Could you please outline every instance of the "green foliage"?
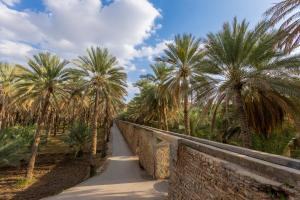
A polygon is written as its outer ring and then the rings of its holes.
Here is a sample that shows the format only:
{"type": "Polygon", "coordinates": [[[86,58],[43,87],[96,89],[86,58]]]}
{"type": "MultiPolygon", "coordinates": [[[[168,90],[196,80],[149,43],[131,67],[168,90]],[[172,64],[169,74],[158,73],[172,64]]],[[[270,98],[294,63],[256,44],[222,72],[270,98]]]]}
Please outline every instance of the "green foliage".
{"type": "Polygon", "coordinates": [[[265,12],[265,15],[267,15],[269,19],[271,25],[276,26],[274,25],[279,25],[280,30],[284,33],[282,39],[278,41],[278,46],[283,49],[287,52],[290,52],[296,48],[299,47],[299,28],[300,24],[299,19],[299,12],[300,2],[297,0],[281,0],[272,7],[265,12]]]}
{"type": "Polygon", "coordinates": [[[34,128],[35,127],[28,127],[14,126],[16,127],[12,127],[4,129],[0,131],[0,166],[15,166],[19,165],[20,160],[26,160],[29,154],[29,148],[33,140],[34,128]]]}
{"type": "Polygon", "coordinates": [[[242,130],[249,129],[243,125],[244,124],[255,131],[266,135],[274,130],[277,126],[281,124],[287,115],[295,115],[297,108],[289,97],[299,97],[300,93],[299,85],[295,80],[295,75],[299,72],[300,60],[299,55],[288,55],[280,50],[275,48],[280,34],[269,30],[268,23],[264,22],[260,23],[254,28],[249,28],[249,24],[245,20],[240,22],[235,18],[232,24],[225,23],[222,30],[217,34],[212,33],[208,34],[205,46],[206,52],[206,57],[203,61],[201,71],[207,76],[204,81],[199,81],[198,100],[210,108],[211,112],[217,114],[218,109],[225,109],[224,116],[226,118],[227,108],[233,105],[234,109],[239,111],[235,114],[235,118],[240,118],[239,123],[242,130]],[[243,115],[247,116],[247,120],[242,117],[243,115]],[[240,104],[245,104],[242,109],[240,104]]]}
{"type": "Polygon", "coordinates": [[[18,69],[21,73],[17,76],[17,80],[16,86],[17,90],[15,96],[17,100],[21,101],[30,100],[34,99],[39,101],[44,94],[50,93],[51,98],[57,98],[57,96],[65,96],[65,85],[66,81],[70,78],[70,74],[68,70],[66,70],[66,66],[68,63],[68,61],[62,60],[57,56],[49,53],[40,53],[33,56],[33,58],[28,60],[28,67],[18,66],[18,69]]]}
{"type": "Polygon", "coordinates": [[[285,127],[285,128],[273,131],[273,133],[266,137],[264,135],[258,134],[254,134],[252,138],[253,142],[253,148],[260,151],[281,155],[283,152],[286,146],[289,142],[295,135],[295,131],[293,128],[289,127],[285,127]]]}
{"type": "Polygon", "coordinates": [[[76,158],[78,155],[78,153],[83,152],[84,149],[86,145],[90,142],[91,138],[91,131],[89,127],[86,124],[82,123],[74,123],[74,124],[70,129],[69,135],[68,136],[66,140],[66,144],[67,142],[72,148],[74,150],[75,156],[76,158]]]}

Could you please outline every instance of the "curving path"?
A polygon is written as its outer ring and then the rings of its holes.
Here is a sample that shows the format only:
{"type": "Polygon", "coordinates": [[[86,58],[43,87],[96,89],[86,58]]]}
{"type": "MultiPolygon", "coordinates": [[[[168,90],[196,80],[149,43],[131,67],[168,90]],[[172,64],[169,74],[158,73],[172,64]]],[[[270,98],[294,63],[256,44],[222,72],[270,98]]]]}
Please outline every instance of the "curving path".
{"type": "Polygon", "coordinates": [[[46,200],[161,200],[166,199],[167,193],[167,182],[152,180],[144,171],[139,168],[137,156],[134,156],[129,149],[123,137],[114,123],[111,131],[113,140],[112,147],[113,150],[112,155],[108,160],[108,164],[107,168],[103,173],[88,180],[74,187],[67,190],[56,196],[46,198],[46,200]]]}

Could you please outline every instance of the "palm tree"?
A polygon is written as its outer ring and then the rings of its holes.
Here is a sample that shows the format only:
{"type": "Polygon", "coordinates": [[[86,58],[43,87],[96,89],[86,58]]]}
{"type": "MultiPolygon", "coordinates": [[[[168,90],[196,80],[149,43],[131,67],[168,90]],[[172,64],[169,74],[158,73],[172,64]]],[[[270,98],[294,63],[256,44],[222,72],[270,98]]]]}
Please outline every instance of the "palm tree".
{"type": "Polygon", "coordinates": [[[298,0],[283,0],[267,10],[265,14],[270,17],[270,21],[271,25],[275,25],[281,22],[282,22],[280,29],[281,30],[285,33],[283,37],[280,41],[279,46],[285,50],[287,52],[291,52],[291,51],[299,46],[300,38],[300,17],[299,13],[300,5],[300,1],[298,0]]]}
{"type": "Polygon", "coordinates": [[[241,130],[242,143],[246,147],[251,147],[251,128],[260,123],[253,123],[253,120],[261,120],[260,115],[253,116],[253,113],[268,114],[274,116],[269,120],[265,120],[264,123],[273,123],[283,119],[278,113],[276,118],[273,114],[284,111],[287,112],[293,107],[292,102],[287,98],[300,94],[300,88],[295,83],[295,72],[299,72],[300,60],[299,55],[288,56],[282,51],[275,48],[279,36],[277,32],[269,32],[267,23],[263,22],[259,24],[253,29],[249,29],[248,24],[245,20],[239,23],[235,17],[231,27],[230,23],[225,23],[222,31],[216,34],[212,33],[208,34],[205,46],[206,50],[206,57],[202,63],[202,73],[206,74],[206,79],[199,84],[199,98],[204,102],[212,106],[214,115],[219,106],[224,105],[227,109],[232,103],[236,109],[237,116],[241,130]],[[253,105],[259,101],[261,107],[251,106],[257,110],[252,110],[250,105],[253,105]]]}
{"type": "Polygon", "coordinates": [[[168,76],[172,69],[162,62],[158,62],[153,65],[150,66],[153,72],[153,74],[149,74],[141,76],[142,79],[145,79],[150,81],[153,85],[152,89],[148,90],[147,94],[148,94],[146,99],[145,97],[144,106],[149,108],[147,112],[148,112],[149,114],[152,109],[154,111],[154,115],[158,115],[158,120],[159,126],[157,126],[161,129],[168,130],[168,113],[169,108],[171,109],[175,107],[174,102],[172,99],[169,89],[164,87],[165,82],[168,76]]]}
{"type": "Polygon", "coordinates": [[[95,174],[95,166],[94,159],[96,155],[97,147],[97,136],[99,103],[100,99],[105,95],[109,94],[114,96],[114,98],[121,99],[126,93],[126,80],[127,76],[125,72],[123,72],[123,68],[116,66],[118,65],[116,57],[112,56],[107,49],[102,49],[99,47],[93,48],[87,49],[87,56],[81,56],[75,60],[75,64],[81,69],[77,70],[73,70],[74,73],[82,76],[85,81],[84,87],[90,91],[94,98],[94,106],[92,122],[92,142],[90,152],[90,157],[91,175],[95,174]]]}
{"type": "Polygon", "coordinates": [[[174,42],[167,44],[167,48],[164,52],[164,55],[158,58],[157,57],[157,61],[161,61],[166,63],[170,65],[173,70],[169,74],[165,83],[165,86],[170,89],[175,98],[183,97],[184,107],[184,116],[185,134],[190,135],[190,130],[189,107],[189,95],[191,91],[191,84],[194,77],[198,76],[197,71],[197,66],[203,57],[203,53],[200,47],[200,40],[197,39],[190,34],[176,35],[174,42]]]}
{"type": "Polygon", "coordinates": [[[10,109],[7,109],[11,102],[11,98],[13,95],[15,90],[15,86],[16,76],[18,74],[18,70],[15,66],[5,63],[0,63],[0,92],[1,98],[0,117],[1,122],[0,127],[0,129],[5,127],[6,126],[7,116],[6,115],[10,109]]]}
{"type": "Polygon", "coordinates": [[[38,102],[38,113],[37,126],[36,131],[34,137],[34,141],[32,145],[31,154],[27,169],[26,178],[27,180],[31,180],[33,176],[33,172],[36,158],[40,141],[40,137],[42,129],[46,119],[48,109],[51,99],[55,99],[57,95],[65,96],[64,84],[68,78],[68,73],[65,67],[68,63],[67,61],[61,61],[59,57],[55,55],[51,55],[50,53],[40,53],[33,56],[33,58],[28,60],[28,67],[19,66],[19,69],[23,72],[17,77],[18,81],[16,85],[17,91],[16,96],[19,101],[23,101],[25,100],[32,99],[38,102]]]}

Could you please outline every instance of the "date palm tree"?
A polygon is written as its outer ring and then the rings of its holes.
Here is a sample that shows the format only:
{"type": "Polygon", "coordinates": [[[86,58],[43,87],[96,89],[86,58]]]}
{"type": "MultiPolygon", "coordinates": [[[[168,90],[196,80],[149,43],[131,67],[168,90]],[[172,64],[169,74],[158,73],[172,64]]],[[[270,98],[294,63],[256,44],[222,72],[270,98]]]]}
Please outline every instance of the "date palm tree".
{"type": "Polygon", "coordinates": [[[152,85],[153,83],[153,87],[152,88],[148,90],[147,97],[144,102],[144,106],[148,108],[148,112],[149,114],[152,109],[154,116],[158,116],[158,127],[161,129],[168,130],[168,118],[169,110],[175,107],[174,101],[172,99],[171,94],[169,89],[164,87],[165,81],[172,69],[162,62],[158,62],[153,65],[150,66],[152,70],[152,72],[154,73],[141,76],[142,80],[143,79],[149,80],[152,85]]]}
{"type": "Polygon", "coordinates": [[[9,110],[13,110],[8,108],[10,105],[12,101],[12,97],[14,94],[15,88],[16,76],[18,73],[18,69],[13,65],[11,65],[7,63],[0,63],[0,96],[1,100],[0,107],[0,121],[1,119],[0,125],[0,129],[5,128],[7,119],[8,118],[7,114],[9,114],[9,110]]]}
{"type": "Polygon", "coordinates": [[[17,100],[21,101],[25,101],[29,99],[34,100],[39,103],[38,112],[37,126],[34,137],[34,141],[32,145],[31,154],[27,168],[26,179],[31,180],[33,176],[33,172],[35,164],[36,157],[38,152],[38,148],[40,141],[40,137],[42,129],[46,119],[48,109],[51,99],[55,99],[57,95],[64,96],[65,94],[64,88],[64,84],[69,78],[67,70],[65,68],[68,63],[67,61],[62,61],[58,56],[47,53],[39,53],[32,58],[28,60],[28,67],[24,67],[20,66],[18,68],[23,72],[17,76],[16,90],[17,88],[16,96],[17,100]]]}
{"type": "Polygon", "coordinates": [[[212,106],[214,114],[219,106],[223,104],[228,107],[234,105],[241,130],[241,136],[242,142],[245,147],[251,147],[251,128],[259,123],[253,122],[253,119],[259,120],[263,113],[267,113],[274,117],[269,120],[265,120],[264,123],[271,123],[282,120],[282,116],[278,112],[282,113],[291,111],[293,106],[291,101],[287,98],[300,94],[299,86],[295,84],[295,72],[299,72],[300,63],[300,59],[299,55],[288,56],[282,51],[275,47],[279,36],[277,32],[269,32],[267,23],[263,22],[259,24],[253,29],[249,29],[248,24],[245,20],[240,23],[235,18],[232,24],[225,23],[222,30],[218,34],[209,33],[205,44],[206,56],[202,64],[202,72],[206,77],[205,81],[202,81],[199,87],[199,98],[204,102],[212,106]],[[258,102],[258,106],[252,106],[258,102]],[[274,116],[276,112],[278,117],[274,116]],[[260,115],[256,114],[260,111],[260,115]]]}
{"type": "Polygon", "coordinates": [[[268,16],[272,25],[275,25],[279,23],[283,23],[280,26],[280,30],[281,30],[285,33],[283,38],[280,41],[279,46],[285,50],[286,52],[290,52],[294,49],[298,47],[299,47],[300,41],[300,16],[299,12],[300,6],[300,1],[298,0],[284,0],[280,2],[275,4],[274,6],[267,10],[265,14],[268,16]]]}
{"type": "Polygon", "coordinates": [[[103,49],[99,47],[92,47],[89,49],[87,49],[87,55],[78,57],[74,62],[80,69],[78,70],[73,70],[73,74],[74,73],[83,77],[84,83],[84,87],[90,92],[93,97],[94,101],[94,105],[92,123],[92,140],[90,152],[90,159],[91,175],[95,175],[95,164],[94,159],[96,155],[97,149],[97,134],[99,110],[100,99],[104,99],[104,95],[110,94],[116,98],[123,98],[124,94],[126,94],[126,80],[127,76],[122,67],[118,67],[118,65],[116,57],[112,56],[107,49],[103,49]]]}
{"type": "Polygon", "coordinates": [[[157,58],[157,61],[165,62],[171,66],[172,70],[167,78],[165,82],[165,86],[170,89],[175,99],[179,98],[183,98],[184,118],[185,134],[190,135],[190,130],[189,107],[189,95],[191,91],[191,84],[194,77],[198,76],[197,71],[198,73],[197,66],[203,57],[203,53],[200,47],[200,40],[196,38],[190,34],[176,35],[174,42],[167,44],[167,48],[164,53],[161,57],[157,58]]]}

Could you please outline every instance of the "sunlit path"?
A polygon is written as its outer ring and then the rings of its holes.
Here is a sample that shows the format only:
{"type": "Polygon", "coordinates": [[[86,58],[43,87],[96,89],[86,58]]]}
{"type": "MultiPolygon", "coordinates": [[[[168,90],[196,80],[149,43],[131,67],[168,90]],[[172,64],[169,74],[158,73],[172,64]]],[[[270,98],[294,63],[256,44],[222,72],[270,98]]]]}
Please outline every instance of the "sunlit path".
{"type": "Polygon", "coordinates": [[[92,178],[74,187],[69,189],[58,195],[45,199],[49,200],[64,199],[86,200],[90,199],[105,200],[117,200],[136,199],[155,200],[164,199],[167,194],[167,183],[162,181],[157,181],[153,180],[140,169],[138,163],[138,158],[132,154],[115,124],[112,129],[113,143],[113,152],[111,158],[109,158],[109,163],[107,169],[100,175],[92,178]]]}

